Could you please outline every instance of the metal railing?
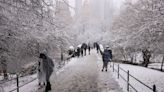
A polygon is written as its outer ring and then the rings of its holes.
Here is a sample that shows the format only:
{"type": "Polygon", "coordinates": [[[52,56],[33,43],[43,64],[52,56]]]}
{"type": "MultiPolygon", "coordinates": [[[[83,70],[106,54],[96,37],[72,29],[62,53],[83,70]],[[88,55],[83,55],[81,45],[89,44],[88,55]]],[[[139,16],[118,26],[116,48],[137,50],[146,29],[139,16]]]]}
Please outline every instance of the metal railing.
{"type": "Polygon", "coordinates": [[[0,83],[0,85],[7,83],[7,82],[16,81],[16,88],[13,89],[8,92],[12,92],[17,90],[17,92],[19,92],[19,88],[20,88],[36,80],[38,78],[33,78],[33,79],[21,85],[19,85],[19,79],[23,76],[19,76],[17,73],[16,76],[16,77],[5,81],[0,83]]]}
{"type": "Polygon", "coordinates": [[[157,92],[156,85],[155,84],[151,87],[146,84],[138,79],[132,75],[130,74],[129,70],[127,71],[122,68],[121,68],[119,64],[115,65],[114,61],[113,63],[110,63],[110,67],[112,67],[113,72],[116,72],[117,74],[117,78],[119,79],[120,78],[124,80],[127,84],[127,91],[129,92],[130,91],[130,87],[136,92],[140,92],[135,88],[136,87],[132,85],[129,80],[131,79],[129,78],[133,78],[133,79],[147,88],[151,91],[153,92],[157,92]],[[121,75],[120,71],[122,71],[126,74],[126,78],[122,75],[121,75]],[[117,68],[118,69],[115,68],[116,66],[117,68]]]}
{"type": "Polygon", "coordinates": [[[19,89],[24,86],[38,79],[36,78],[35,78],[25,83],[26,84],[19,85],[19,76],[17,74],[16,83],[17,83],[17,87],[9,91],[10,92],[11,92],[15,91],[20,92],[19,89]]]}

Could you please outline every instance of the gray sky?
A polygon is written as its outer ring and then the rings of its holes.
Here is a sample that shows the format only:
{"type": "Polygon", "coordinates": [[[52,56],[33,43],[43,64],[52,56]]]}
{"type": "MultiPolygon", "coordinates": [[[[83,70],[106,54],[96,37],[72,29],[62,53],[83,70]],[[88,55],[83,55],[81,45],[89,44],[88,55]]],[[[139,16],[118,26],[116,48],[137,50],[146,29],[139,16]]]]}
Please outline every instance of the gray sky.
{"type": "MultiPolygon", "coordinates": [[[[124,0],[113,0],[113,4],[115,8],[118,8],[116,9],[114,10],[119,10],[122,5],[124,0]]],[[[69,5],[72,5],[70,6],[75,7],[75,1],[77,0],[67,0],[69,1],[69,5]]],[[[70,8],[71,13],[72,17],[75,13],[74,10],[70,8]]],[[[84,2],[85,0],[82,1],[84,2]]]]}

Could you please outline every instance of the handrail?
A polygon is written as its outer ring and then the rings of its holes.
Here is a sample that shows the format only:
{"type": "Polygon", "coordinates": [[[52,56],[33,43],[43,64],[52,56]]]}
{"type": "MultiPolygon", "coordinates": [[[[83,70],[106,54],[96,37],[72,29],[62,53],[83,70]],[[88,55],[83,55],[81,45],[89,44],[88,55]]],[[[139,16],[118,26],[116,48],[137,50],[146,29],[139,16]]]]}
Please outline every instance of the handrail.
{"type": "MultiPolygon", "coordinates": [[[[111,66],[114,68],[112,69],[118,73],[118,76],[119,76],[126,82],[128,82],[128,86],[129,86],[134,90],[136,91],[134,92],[138,92],[137,89],[132,86],[133,85],[129,83],[119,72],[119,70],[121,70],[125,73],[128,73],[128,76],[133,78],[138,82],[140,83],[154,92],[158,92],[156,90],[156,86],[154,85],[153,84],[153,88],[147,85],[132,75],[130,74],[125,70],[118,65],[120,64],[116,65],[118,66],[118,71],[116,68],[115,70],[114,63],[113,61],[113,66],[111,63],[110,67],[111,66]],[[154,91],[154,86],[155,86],[155,90],[154,91]]],[[[118,78],[119,78],[120,77],[118,77],[118,78]]]]}
{"type": "Polygon", "coordinates": [[[126,73],[128,72],[123,69],[124,68],[119,67],[120,69],[126,73]]]}
{"type": "Polygon", "coordinates": [[[35,78],[30,81],[20,86],[9,91],[9,92],[13,92],[14,91],[18,89],[16,88],[20,88],[36,80],[38,78],[35,78]]]}
{"type": "Polygon", "coordinates": [[[125,81],[127,81],[122,75],[118,75],[125,81]]]}
{"type": "Polygon", "coordinates": [[[139,92],[135,89],[137,88],[134,88],[129,82],[129,87],[130,85],[133,89],[134,90],[137,92],[139,92]]]}
{"type": "Polygon", "coordinates": [[[145,86],[150,89],[152,90],[154,89],[150,87],[141,81],[130,74],[129,75],[137,81],[145,86]]]}
{"type": "MultiPolygon", "coordinates": [[[[150,87],[135,77],[133,75],[129,74],[129,76],[130,76],[135,79],[135,80],[139,82],[150,89],[152,90],[154,89],[150,87]]],[[[123,68],[119,67],[122,71],[126,72],[123,68]]]]}

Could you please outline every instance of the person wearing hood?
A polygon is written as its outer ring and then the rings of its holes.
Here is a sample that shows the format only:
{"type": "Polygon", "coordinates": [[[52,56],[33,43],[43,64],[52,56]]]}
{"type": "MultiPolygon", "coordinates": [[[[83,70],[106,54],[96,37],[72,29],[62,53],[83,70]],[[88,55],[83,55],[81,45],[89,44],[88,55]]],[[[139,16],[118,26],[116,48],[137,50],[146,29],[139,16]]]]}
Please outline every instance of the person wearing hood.
{"type": "Polygon", "coordinates": [[[51,76],[53,72],[54,64],[51,58],[49,58],[46,54],[42,53],[41,52],[39,58],[42,59],[42,64],[43,62],[42,66],[43,64],[43,72],[45,75],[46,85],[45,92],[49,92],[47,91],[51,90],[50,77],[51,76]]]}
{"type": "Polygon", "coordinates": [[[107,70],[105,70],[107,73],[108,63],[109,62],[112,60],[112,51],[108,48],[110,47],[106,47],[104,51],[105,52],[100,53],[102,54],[103,66],[102,70],[103,72],[104,68],[107,70]]]}
{"type": "MultiPolygon", "coordinates": [[[[37,65],[38,63],[37,68],[37,73],[38,83],[40,88],[43,86],[45,86],[46,80],[46,76],[43,69],[43,59],[39,58],[38,62],[37,65]]],[[[47,55],[47,50],[44,49],[42,52],[43,53],[46,55],[47,55]]]]}

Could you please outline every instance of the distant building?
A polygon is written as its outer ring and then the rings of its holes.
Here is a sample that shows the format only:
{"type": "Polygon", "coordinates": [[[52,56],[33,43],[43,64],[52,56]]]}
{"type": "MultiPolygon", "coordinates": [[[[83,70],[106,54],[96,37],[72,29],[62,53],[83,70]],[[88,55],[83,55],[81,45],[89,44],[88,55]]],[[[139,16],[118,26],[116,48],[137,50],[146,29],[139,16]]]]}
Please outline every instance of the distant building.
{"type": "Polygon", "coordinates": [[[82,0],[75,0],[75,15],[76,17],[80,16],[82,8],[82,0]]]}

